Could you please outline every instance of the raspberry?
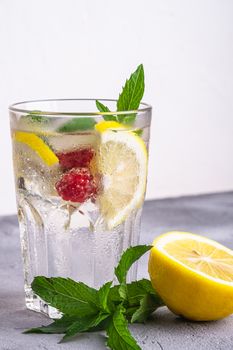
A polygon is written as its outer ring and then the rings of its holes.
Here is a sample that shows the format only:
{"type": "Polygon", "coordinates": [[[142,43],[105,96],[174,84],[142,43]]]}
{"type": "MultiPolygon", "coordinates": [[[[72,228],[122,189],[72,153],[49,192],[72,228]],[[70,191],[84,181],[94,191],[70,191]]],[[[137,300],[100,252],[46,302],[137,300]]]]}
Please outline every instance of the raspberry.
{"type": "Polygon", "coordinates": [[[60,153],[56,154],[59,160],[59,162],[61,166],[64,170],[69,170],[73,168],[82,167],[88,167],[92,158],[94,154],[94,150],[91,148],[84,148],[86,149],[81,149],[65,153],[60,153]]]}
{"type": "Polygon", "coordinates": [[[95,181],[89,170],[86,168],[74,168],[69,171],[63,174],[61,178],[55,185],[55,187],[58,193],[64,200],[69,201],[82,203],[91,198],[95,197],[96,191],[97,193],[96,185],[95,181]]]}

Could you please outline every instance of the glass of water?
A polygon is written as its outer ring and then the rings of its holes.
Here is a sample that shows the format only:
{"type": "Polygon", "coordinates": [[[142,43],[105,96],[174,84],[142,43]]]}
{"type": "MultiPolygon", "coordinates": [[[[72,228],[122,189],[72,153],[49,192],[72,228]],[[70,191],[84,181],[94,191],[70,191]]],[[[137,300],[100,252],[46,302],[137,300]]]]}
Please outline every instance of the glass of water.
{"type": "MultiPolygon", "coordinates": [[[[34,277],[39,275],[68,277],[85,283],[92,287],[99,288],[104,282],[114,279],[114,269],[123,251],[132,245],[138,245],[141,213],[146,187],[149,136],[151,116],[151,107],[143,102],[137,111],[114,112],[99,113],[96,109],[94,99],[67,99],[65,100],[46,100],[22,102],[10,106],[10,116],[16,191],[25,282],[26,306],[35,311],[42,312],[53,318],[60,316],[56,310],[45,303],[32,292],[31,285],[34,277]]],[[[115,109],[116,100],[102,100],[100,102],[109,104],[113,112],[115,109]]],[[[129,273],[129,281],[136,279],[136,265],[129,273]]]]}

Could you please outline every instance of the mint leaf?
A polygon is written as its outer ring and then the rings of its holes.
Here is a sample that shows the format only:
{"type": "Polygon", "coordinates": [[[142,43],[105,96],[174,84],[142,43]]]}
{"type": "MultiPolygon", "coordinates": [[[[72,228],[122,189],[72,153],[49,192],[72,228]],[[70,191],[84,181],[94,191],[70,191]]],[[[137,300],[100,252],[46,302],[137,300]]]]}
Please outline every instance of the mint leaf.
{"type": "Polygon", "coordinates": [[[122,115],[118,115],[118,121],[125,124],[133,124],[134,121],[136,117],[136,114],[134,113],[130,113],[132,114],[122,115]]]}
{"type": "Polygon", "coordinates": [[[103,311],[110,312],[109,307],[108,298],[112,283],[113,282],[107,282],[99,289],[98,294],[100,307],[103,311]]]}
{"type": "Polygon", "coordinates": [[[95,118],[83,117],[78,117],[70,120],[60,127],[59,127],[57,131],[60,132],[64,133],[69,132],[82,131],[89,130],[93,129],[96,123],[94,119],[95,118]]]}
{"type": "Polygon", "coordinates": [[[109,108],[100,102],[101,101],[96,100],[96,105],[97,109],[101,112],[111,112],[109,108]]]}
{"type": "Polygon", "coordinates": [[[115,274],[120,284],[119,289],[118,291],[121,298],[123,300],[127,299],[127,292],[126,279],[127,273],[130,268],[134,262],[140,258],[144,253],[151,249],[152,246],[147,246],[143,245],[141,246],[131,247],[126,250],[121,257],[121,258],[118,265],[115,269],[115,274]]]}
{"type": "Polygon", "coordinates": [[[35,333],[54,334],[58,334],[62,333],[62,334],[66,332],[67,328],[71,326],[77,319],[77,316],[71,316],[63,315],[61,319],[58,319],[56,320],[52,323],[48,325],[30,329],[25,331],[24,334],[35,333]]]}
{"type": "Polygon", "coordinates": [[[140,348],[137,343],[135,339],[133,338],[128,329],[128,323],[124,315],[124,309],[120,304],[117,309],[113,315],[112,320],[109,325],[107,329],[107,336],[108,334],[107,345],[113,350],[140,350],[140,348]]]}
{"type": "Polygon", "coordinates": [[[138,305],[140,304],[142,297],[143,299],[145,295],[150,295],[155,299],[157,304],[162,307],[163,303],[162,301],[156,292],[153,288],[150,281],[146,279],[141,279],[143,280],[136,281],[129,284],[127,284],[128,299],[129,306],[133,306],[138,305]]]}
{"type": "Polygon", "coordinates": [[[144,278],[142,279],[131,283],[131,284],[133,287],[136,283],[137,287],[138,287],[145,290],[146,292],[157,295],[157,294],[152,285],[150,280],[144,278]]]}
{"type": "Polygon", "coordinates": [[[161,306],[159,302],[157,302],[156,298],[149,294],[145,294],[143,298],[142,298],[140,302],[140,306],[133,314],[131,320],[132,323],[137,322],[141,323],[145,322],[152,313],[160,306],[161,306]]]}
{"type": "MultiPolygon", "coordinates": [[[[149,293],[154,295],[157,296],[156,292],[153,288],[150,281],[146,279],[140,279],[142,280],[132,282],[127,284],[126,285],[128,293],[127,294],[127,301],[129,305],[130,306],[139,305],[140,303],[141,298],[143,298],[145,294],[149,293]]],[[[120,304],[122,300],[119,296],[119,291],[120,285],[116,285],[111,288],[109,294],[109,299],[115,304],[120,304]]]]}
{"type": "Polygon", "coordinates": [[[138,130],[133,130],[134,133],[140,137],[142,136],[143,130],[141,129],[136,129],[138,130]]]}
{"type": "Polygon", "coordinates": [[[32,111],[26,115],[22,116],[21,119],[24,120],[28,120],[33,123],[46,124],[49,122],[49,118],[44,116],[43,115],[41,111],[37,110],[33,111],[32,111]]]}
{"type": "Polygon", "coordinates": [[[110,323],[111,318],[111,314],[109,314],[108,317],[101,321],[98,325],[94,326],[89,329],[88,328],[88,332],[92,332],[105,331],[109,325],[110,323]]]}
{"type": "Polygon", "coordinates": [[[127,299],[127,286],[125,282],[122,282],[119,287],[119,290],[118,290],[121,300],[123,300],[127,299]]]}
{"type": "Polygon", "coordinates": [[[69,315],[78,315],[79,317],[84,316],[96,314],[98,310],[98,298],[97,291],[80,282],[76,282],[72,280],[59,277],[55,277],[47,278],[42,276],[38,276],[34,278],[31,286],[33,291],[40,297],[45,301],[62,312],[69,315]]]}
{"type": "Polygon", "coordinates": [[[78,319],[70,326],[67,329],[65,333],[67,333],[65,335],[60,342],[60,343],[65,341],[76,335],[78,333],[84,332],[94,327],[98,326],[98,324],[99,324],[109,316],[108,314],[100,313],[99,314],[85,317],[78,319]]]}
{"type": "Polygon", "coordinates": [[[115,269],[115,274],[120,284],[126,282],[126,276],[128,271],[134,262],[136,261],[143,255],[152,248],[152,246],[144,245],[139,245],[137,246],[131,247],[126,250],[121,257],[117,267],[115,269]]]}
{"type": "Polygon", "coordinates": [[[136,110],[139,106],[139,105],[144,93],[145,84],[144,83],[144,69],[142,64],[140,64],[137,68],[135,72],[132,73],[128,81],[127,79],[122,91],[117,102],[117,110],[120,111],[136,110]]]}
{"type": "MultiPolygon", "coordinates": [[[[90,330],[92,331],[102,324],[109,316],[108,314],[98,313],[97,315],[93,315],[80,318],[76,316],[71,316],[63,315],[63,317],[46,326],[35,328],[30,329],[24,332],[24,334],[34,333],[53,334],[66,334],[60,342],[62,342],[74,336],[78,333],[85,332],[90,330]]],[[[106,322],[105,325],[106,328],[106,322]]]]}
{"type": "MultiPolygon", "coordinates": [[[[96,100],[96,106],[99,111],[104,113],[107,112],[111,112],[109,108],[100,102],[101,101],[96,100]]],[[[114,120],[112,121],[117,121],[117,117],[113,115],[103,115],[104,120],[109,121],[114,120]]]]}
{"type": "MultiPolygon", "coordinates": [[[[122,295],[119,291],[122,285],[118,285],[111,288],[109,294],[109,300],[115,304],[116,306],[122,303],[122,299],[123,299],[123,304],[126,310],[126,317],[132,321],[132,317],[138,309],[144,308],[145,302],[141,307],[142,300],[146,297],[151,298],[150,310],[145,315],[145,319],[143,319],[143,322],[148,318],[151,313],[155,311],[159,307],[164,306],[163,302],[157,293],[153,288],[150,281],[146,279],[141,280],[132,282],[124,285],[126,293],[126,297],[122,298],[122,295]]],[[[138,322],[142,322],[138,319],[136,319],[137,313],[133,322],[137,321],[138,322]]]]}
{"type": "MultiPolygon", "coordinates": [[[[137,110],[139,106],[144,93],[145,86],[144,81],[144,71],[143,66],[144,65],[140,64],[135,71],[126,82],[120,95],[119,96],[117,103],[117,111],[122,111],[137,110]]],[[[133,114],[130,116],[131,115],[126,115],[118,116],[119,121],[121,122],[132,123],[137,115],[133,114]]]]}

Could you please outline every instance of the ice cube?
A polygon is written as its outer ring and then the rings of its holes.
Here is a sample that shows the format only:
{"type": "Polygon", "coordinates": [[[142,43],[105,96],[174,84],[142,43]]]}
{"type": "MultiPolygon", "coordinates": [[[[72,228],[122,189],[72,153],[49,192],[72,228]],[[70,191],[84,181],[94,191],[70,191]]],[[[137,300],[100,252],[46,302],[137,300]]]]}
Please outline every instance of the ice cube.
{"type": "Polygon", "coordinates": [[[95,133],[80,133],[78,134],[63,134],[55,136],[52,136],[48,137],[48,142],[55,152],[60,152],[74,150],[80,148],[93,147],[94,149],[98,140],[98,135],[95,133]]]}

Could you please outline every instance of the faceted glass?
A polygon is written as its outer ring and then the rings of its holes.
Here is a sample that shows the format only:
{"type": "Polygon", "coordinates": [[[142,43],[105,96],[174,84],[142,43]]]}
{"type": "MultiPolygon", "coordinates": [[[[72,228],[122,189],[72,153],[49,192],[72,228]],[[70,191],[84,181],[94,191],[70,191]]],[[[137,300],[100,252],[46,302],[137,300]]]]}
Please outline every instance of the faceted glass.
{"type": "MultiPolygon", "coordinates": [[[[55,100],[33,101],[18,103],[10,106],[10,116],[16,191],[25,282],[26,306],[30,309],[45,313],[53,318],[59,317],[58,312],[32,293],[31,284],[34,277],[39,275],[69,277],[77,281],[81,281],[95,288],[114,278],[114,269],[122,252],[130,246],[138,244],[139,238],[141,214],[145,191],[147,166],[147,152],[149,140],[151,113],[151,107],[142,103],[139,109],[135,111],[101,113],[96,110],[94,99],[70,99],[68,100],[55,100]],[[108,121],[115,118],[115,123],[108,121]]],[[[116,100],[100,100],[114,112],[116,100]]],[[[136,265],[129,273],[129,282],[136,278],[136,265]]]]}

